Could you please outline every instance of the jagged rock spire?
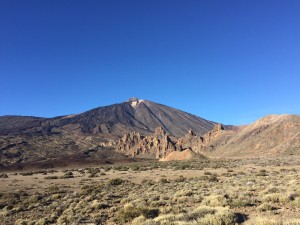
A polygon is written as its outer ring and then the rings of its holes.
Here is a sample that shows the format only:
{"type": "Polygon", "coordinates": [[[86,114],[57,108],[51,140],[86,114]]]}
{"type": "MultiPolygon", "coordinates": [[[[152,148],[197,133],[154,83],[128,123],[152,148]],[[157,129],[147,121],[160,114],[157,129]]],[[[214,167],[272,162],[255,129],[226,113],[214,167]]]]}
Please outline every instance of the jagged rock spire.
{"type": "Polygon", "coordinates": [[[188,134],[192,136],[195,136],[195,134],[193,130],[191,129],[189,129],[188,134]]]}
{"type": "Polygon", "coordinates": [[[162,136],[166,135],[166,131],[160,126],[156,128],[155,131],[154,135],[155,137],[162,136]]]}

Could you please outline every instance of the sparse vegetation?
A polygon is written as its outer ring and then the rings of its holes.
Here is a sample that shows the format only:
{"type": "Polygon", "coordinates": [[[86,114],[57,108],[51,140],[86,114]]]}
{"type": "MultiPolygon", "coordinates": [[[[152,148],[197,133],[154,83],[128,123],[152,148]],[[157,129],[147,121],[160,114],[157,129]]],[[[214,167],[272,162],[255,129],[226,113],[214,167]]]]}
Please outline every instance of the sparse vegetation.
{"type": "Polygon", "coordinates": [[[58,179],[60,177],[56,176],[46,176],[48,177],[44,177],[44,179],[58,179]]]}
{"type": "Polygon", "coordinates": [[[25,176],[30,176],[34,174],[32,171],[28,171],[30,172],[21,172],[20,175],[25,176]]]}
{"type": "Polygon", "coordinates": [[[121,184],[125,182],[125,181],[119,178],[117,178],[109,180],[108,185],[113,186],[121,185],[121,184]]]}
{"type": "Polygon", "coordinates": [[[6,174],[0,174],[0,178],[8,178],[8,175],[6,174]]]}
{"type": "Polygon", "coordinates": [[[16,173],[10,173],[0,188],[0,224],[98,224],[131,224],[135,225],[164,224],[209,224],[213,225],[256,224],[269,224],[284,225],[299,224],[300,218],[299,210],[300,206],[300,166],[296,164],[295,167],[283,166],[284,162],[259,160],[255,161],[220,160],[212,161],[204,160],[202,161],[176,162],[161,163],[157,162],[136,163],[109,167],[99,167],[58,171],[40,171],[16,173]],[[8,191],[12,185],[15,191],[8,191]],[[30,176],[23,175],[32,173],[30,176]]]}
{"type": "Polygon", "coordinates": [[[63,178],[74,178],[73,173],[72,171],[68,171],[64,173],[66,174],[63,175],[63,178]]]}

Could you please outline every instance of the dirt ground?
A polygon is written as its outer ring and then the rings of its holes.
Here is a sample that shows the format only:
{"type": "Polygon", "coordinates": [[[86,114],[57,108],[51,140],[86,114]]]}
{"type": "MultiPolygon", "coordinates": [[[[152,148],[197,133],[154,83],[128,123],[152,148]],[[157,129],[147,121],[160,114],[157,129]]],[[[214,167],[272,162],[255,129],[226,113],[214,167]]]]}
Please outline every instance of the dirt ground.
{"type": "MultiPolygon", "coordinates": [[[[43,201],[39,200],[32,205],[28,204],[28,198],[21,198],[13,205],[5,206],[5,201],[1,204],[0,219],[1,224],[6,224],[7,220],[3,217],[8,215],[15,221],[7,224],[16,224],[20,218],[27,218],[33,208],[42,207],[45,211],[43,215],[47,214],[49,209],[42,204],[54,204],[57,200],[43,200],[54,194],[48,189],[55,187],[70,195],[74,193],[80,193],[85,187],[93,187],[97,188],[102,185],[106,185],[117,179],[124,181],[122,185],[116,186],[121,189],[105,189],[99,198],[89,193],[85,198],[93,198],[107,202],[111,210],[99,209],[102,217],[101,222],[87,218],[78,219],[78,224],[82,224],[88,220],[92,224],[122,224],[121,220],[116,220],[127,205],[139,207],[140,204],[151,208],[156,207],[162,212],[166,211],[165,215],[180,213],[187,213],[197,206],[218,207],[227,207],[229,211],[235,214],[237,224],[277,224],[275,223],[264,223],[260,221],[273,221],[283,224],[290,219],[297,220],[299,223],[288,223],[292,224],[300,224],[300,164],[296,162],[273,163],[262,161],[248,161],[238,164],[234,161],[223,162],[223,164],[206,162],[204,166],[202,162],[187,162],[158,163],[156,167],[152,167],[147,164],[126,164],[81,168],[32,171],[17,171],[5,173],[8,178],[0,178],[0,192],[2,197],[14,193],[24,192],[28,195],[39,195],[43,201]],[[119,200],[108,200],[112,190],[116,190],[119,200]],[[154,199],[153,202],[139,203],[144,198],[154,199]],[[19,211],[20,206],[28,209],[19,211]],[[152,182],[151,188],[145,185],[152,182]],[[159,200],[155,200],[154,196],[159,196],[159,200]],[[155,201],[160,201],[161,206],[155,201]],[[127,181],[131,183],[126,186],[127,181]],[[178,194],[182,192],[187,194],[178,194]],[[180,208],[175,210],[176,206],[180,208]]],[[[61,219],[64,212],[55,219],[45,224],[64,224],[61,219]]],[[[32,224],[38,224],[41,218],[38,214],[32,224]]],[[[80,201],[73,197],[73,203],[80,201]]],[[[128,225],[133,222],[124,220],[128,225]]],[[[85,205],[87,211],[90,206],[85,205]]],[[[65,206],[66,213],[69,206],[65,206]]],[[[96,215],[95,210],[90,213],[96,215]]]]}

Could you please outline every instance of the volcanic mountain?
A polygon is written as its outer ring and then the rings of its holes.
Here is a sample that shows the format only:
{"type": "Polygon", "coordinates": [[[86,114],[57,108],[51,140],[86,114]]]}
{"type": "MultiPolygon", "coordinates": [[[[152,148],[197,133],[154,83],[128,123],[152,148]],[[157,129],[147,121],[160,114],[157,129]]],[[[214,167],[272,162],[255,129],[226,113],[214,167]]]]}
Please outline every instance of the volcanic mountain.
{"type": "Polygon", "coordinates": [[[134,131],[144,135],[149,135],[153,133],[157,127],[161,127],[170,135],[174,137],[180,137],[184,135],[191,129],[199,136],[203,135],[212,129],[216,123],[173,108],[146,100],[141,100],[136,98],[132,98],[125,102],[108,106],[96,108],[80,114],[48,118],[17,116],[4,116],[0,117],[0,164],[5,165],[30,161],[45,160],[79,154],[79,159],[82,154],[90,156],[91,152],[102,150],[113,149],[115,141],[125,134],[134,131]]]}
{"type": "Polygon", "coordinates": [[[110,133],[122,135],[129,130],[136,131],[145,134],[153,133],[157,127],[162,127],[165,131],[174,136],[179,137],[187,133],[189,129],[193,129],[196,134],[202,135],[213,128],[216,122],[211,122],[191,114],[160,104],[145,100],[140,100],[136,98],[131,98],[129,101],[105,107],[100,107],[72,117],[62,119],[60,122],[60,126],[67,124],[77,124],[80,126],[80,130],[84,133],[110,133]]]}
{"type": "Polygon", "coordinates": [[[206,120],[194,115],[160,104],[145,100],[140,100],[136,98],[131,98],[129,101],[108,106],[96,108],[77,115],[62,116],[48,119],[46,118],[17,116],[4,116],[0,117],[0,134],[3,135],[13,134],[36,133],[47,134],[58,133],[64,130],[69,131],[74,131],[86,134],[90,134],[109,133],[121,136],[126,132],[131,131],[137,131],[146,134],[153,133],[157,127],[162,127],[165,131],[174,136],[179,137],[187,133],[191,128],[197,135],[202,135],[213,128],[216,123],[211,121],[206,120]]]}

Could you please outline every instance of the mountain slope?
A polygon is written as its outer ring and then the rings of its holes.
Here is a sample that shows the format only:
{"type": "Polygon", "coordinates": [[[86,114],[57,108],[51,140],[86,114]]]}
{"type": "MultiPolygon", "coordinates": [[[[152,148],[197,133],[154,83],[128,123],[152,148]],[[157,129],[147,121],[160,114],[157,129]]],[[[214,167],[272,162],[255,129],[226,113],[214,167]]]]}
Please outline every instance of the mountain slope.
{"type": "Polygon", "coordinates": [[[122,103],[93,109],[83,113],[76,115],[58,117],[49,119],[33,117],[14,117],[12,116],[0,117],[0,134],[14,134],[39,132],[51,134],[52,130],[56,132],[66,131],[71,132],[77,131],[86,134],[113,133],[121,137],[125,132],[136,131],[146,134],[153,133],[156,127],[162,127],[169,133],[174,136],[179,137],[187,133],[189,129],[192,129],[196,134],[201,135],[212,129],[215,123],[185,112],[160,104],[145,100],[139,100],[135,98],[122,103]]]}
{"type": "Polygon", "coordinates": [[[171,136],[178,137],[182,136],[192,129],[197,135],[202,135],[212,129],[215,123],[176,109],[149,101],[132,98],[129,101],[108,106],[96,108],[80,114],[48,118],[13,116],[4,116],[0,117],[0,166],[6,166],[11,164],[53,159],[67,157],[75,154],[84,157],[86,156],[86,152],[93,152],[93,157],[98,153],[102,156],[101,152],[105,149],[112,151],[117,140],[126,133],[134,131],[147,135],[153,133],[157,127],[161,127],[167,131],[171,136]]]}
{"type": "Polygon", "coordinates": [[[32,128],[41,126],[41,123],[45,121],[47,119],[38,117],[22,116],[1,116],[0,119],[0,134],[5,135],[11,133],[19,133],[27,129],[31,129],[32,128]]]}
{"type": "Polygon", "coordinates": [[[300,155],[300,116],[296,115],[269,115],[249,125],[243,127],[236,131],[223,131],[214,137],[206,148],[206,154],[210,156],[219,157],[231,157],[244,158],[263,157],[283,155],[300,155]]]}
{"type": "Polygon", "coordinates": [[[149,124],[147,127],[153,131],[160,126],[163,128],[169,133],[174,136],[179,137],[185,135],[191,128],[197,135],[202,135],[212,129],[216,123],[209,121],[188,113],[169,107],[160,104],[156,104],[152,102],[148,101],[143,101],[136,106],[136,118],[144,124],[149,124]]]}
{"type": "Polygon", "coordinates": [[[215,123],[176,109],[150,101],[134,99],[127,102],[104,107],[97,108],[78,115],[73,117],[61,120],[61,125],[70,124],[79,124],[83,133],[112,133],[117,134],[120,136],[129,131],[137,131],[144,134],[153,133],[158,126],[162,127],[171,135],[179,137],[187,133],[189,129],[193,129],[195,133],[201,135],[212,129],[215,123]]]}

